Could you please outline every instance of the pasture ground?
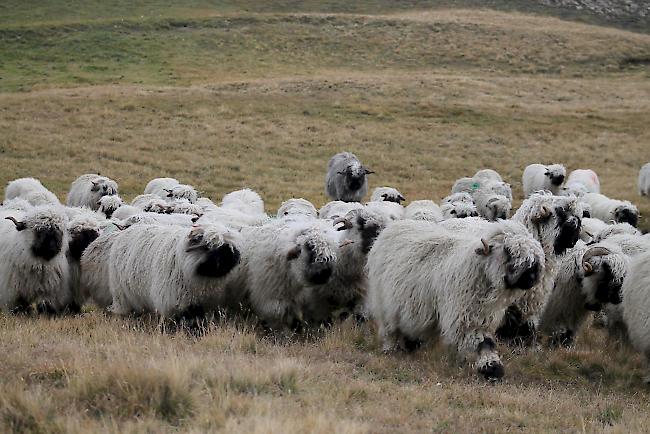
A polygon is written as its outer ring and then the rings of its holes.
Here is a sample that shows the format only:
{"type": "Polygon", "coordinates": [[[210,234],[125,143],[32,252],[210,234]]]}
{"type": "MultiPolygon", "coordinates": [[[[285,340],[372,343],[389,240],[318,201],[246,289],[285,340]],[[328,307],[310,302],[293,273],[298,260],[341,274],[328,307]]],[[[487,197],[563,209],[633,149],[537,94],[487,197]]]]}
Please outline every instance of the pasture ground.
{"type": "MultiPolygon", "coordinates": [[[[409,200],[445,197],[455,179],[487,166],[498,170],[520,196],[522,169],[531,162],[562,162],[569,168],[592,168],[599,173],[604,194],[634,201],[644,216],[650,216],[650,201],[636,195],[638,168],[650,159],[650,34],[622,30],[623,24],[556,10],[521,1],[515,10],[506,2],[453,2],[366,0],[247,2],[151,0],[141,2],[53,1],[46,2],[7,0],[0,5],[0,184],[22,176],[35,176],[63,199],[71,180],[85,172],[101,172],[119,181],[123,197],[134,198],[150,178],[169,175],[196,186],[213,199],[243,186],[259,191],[271,213],[288,197],[306,197],[319,206],[324,203],[323,180],[328,157],[341,150],[352,150],[375,171],[370,184],[397,186],[409,200]]],[[[50,319],[0,316],[0,432],[46,432],[345,432],[648,431],[650,391],[641,384],[643,361],[629,349],[608,341],[602,331],[587,329],[575,349],[523,352],[501,347],[507,378],[499,384],[485,383],[440,344],[409,355],[383,356],[370,326],[344,322],[326,330],[281,340],[262,335],[249,320],[215,321],[200,338],[161,330],[154,320],[113,318],[91,310],[79,317],[50,319]]],[[[641,228],[650,230],[650,219],[642,218],[641,228]]]]}

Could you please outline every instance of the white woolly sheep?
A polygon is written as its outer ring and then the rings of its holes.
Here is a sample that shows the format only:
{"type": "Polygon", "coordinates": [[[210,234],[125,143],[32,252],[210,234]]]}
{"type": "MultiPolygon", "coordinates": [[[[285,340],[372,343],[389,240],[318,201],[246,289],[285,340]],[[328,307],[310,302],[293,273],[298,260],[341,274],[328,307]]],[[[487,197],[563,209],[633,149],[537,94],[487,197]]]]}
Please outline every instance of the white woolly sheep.
{"type": "Polygon", "coordinates": [[[638,180],[638,187],[639,195],[644,196],[650,196],[650,163],[646,163],[640,170],[638,180]]]}
{"type": "Polygon", "coordinates": [[[443,216],[441,208],[434,202],[430,200],[417,200],[411,202],[405,209],[403,217],[405,219],[416,220],[420,220],[432,222],[439,222],[443,220],[443,216]]]}
{"type": "Polygon", "coordinates": [[[540,331],[550,337],[552,344],[570,346],[578,334],[590,311],[599,311],[607,304],[618,305],[621,301],[620,291],[628,269],[628,257],[615,245],[607,242],[588,245],[580,241],[560,259],[553,289],[545,306],[540,319],[540,331]]]}
{"type": "Polygon", "coordinates": [[[91,300],[99,307],[103,309],[108,309],[113,302],[113,298],[110,291],[110,250],[112,245],[112,241],[118,234],[120,230],[108,230],[103,233],[84,250],[80,259],[80,298],[86,300],[91,300]]]}
{"type": "Polygon", "coordinates": [[[351,211],[343,217],[336,220],[334,224],[338,232],[339,247],[337,253],[337,261],[330,279],[326,284],[309,286],[301,293],[300,300],[303,320],[314,323],[331,323],[336,312],[363,314],[361,303],[367,292],[367,276],[365,268],[367,257],[377,237],[385,227],[386,223],[381,216],[366,209],[358,209],[351,211]]]}
{"type": "Polygon", "coordinates": [[[346,202],[360,202],[367,193],[368,185],[366,175],[375,173],[363,166],[359,160],[354,154],[347,152],[343,152],[335,155],[329,160],[325,183],[327,196],[334,200],[338,200],[346,202]]]}
{"type": "Polygon", "coordinates": [[[312,203],[302,198],[292,198],[282,203],[277,212],[276,217],[279,218],[286,218],[298,216],[302,216],[310,218],[318,218],[318,212],[312,203]]]}
{"type": "Polygon", "coordinates": [[[503,182],[501,175],[496,171],[492,169],[484,169],[477,171],[473,177],[474,179],[482,181],[494,181],[503,182]]]}
{"type": "Polygon", "coordinates": [[[113,212],[111,219],[118,222],[126,219],[135,215],[143,212],[143,210],[134,206],[125,204],[125,205],[120,206],[117,210],[113,212]]]}
{"type": "Polygon", "coordinates": [[[281,220],[259,227],[247,228],[241,232],[245,239],[246,253],[245,261],[248,267],[247,280],[249,299],[253,312],[271,328],[282,330],[299,326],[303,319],[302,305],[307,304],[304,293],[315,286],[327,284],[331,277],[337,264],[338,236],[330,221],[309,219],[299,219],[287,222],[281,220]]]}
{"type": "Polygon", "coordinates": [[[144,194],[136,196],[132,201],[131,205],[141,210],[141,211],[159,213],[171,213],[171,209],[168,201],[154,194],[144,194]]]}
{"type": "Polygon", "coordinates": [[[474,200],[470,194],[462,192],[460,193],[454,193],[444,198],[441,202],[441,208],[443,219],[446,220],[454,218],[459,218],[474,217],[478,216],[478,212],[474,200]]]}
{"type": "Polygon", "coordinates": [[[271,219],[265,214],[251,214],[242,212],[236,209],[230,209],[219,207],[202,215],[197,221],[199,223],[217,223],[228,226],[230,228],[239,230],[245,227],[259,226],[266,224],[271,219]]]}
{"type": "MultiPolygon", "coordinates": [[[[623,320],[630,341],[636,350],[643,354],[650,365],[650,321],[648,321],[648,312],[650,312],[650,252],[646,252],[638,255],[631,260],[628,274],[622,288],[622,296],[623,300],[621,304],[623,320]]],[[[650,382],[650,370],[648,370],[648,375],[643,379],[647,382],[650,382]]]]}
{"type": "Polygon", "coordinates": [[[186,199],[174,199],[168,203],[168,212],[179,214],[185,214],[194,215],[200,217],[205,213],[204,208],[197,204],[193,203],[186,199]]]}
{"type": "Polygon", "coordinates": [[[356,209],[363,209],[364,207],[360,202],[356,202],[331,201],[326,204],[320,208],[318,215],[320,219],[334,219],[345,216],[349,211],[356,209]]]}
{"type": "Polygon", "coordinates": [[[155,225],[172,226],[191,227],[197,218],[196,216],[184,214],[164,214],[149,212],[140,212],[120,222],[120,226],[126,228],[135,225],[155,225]]]}
{"type": "Polygon", "coordinates": [[[511,210],[511,201],[505,196],[493,193],[488,190],[481,189],[474,192],[473,196],[472,196],[475,202],[477,210],[480,216],[490,221],[494,221],[498,219],[506,219],[509,217],[511,210]]]}
{"type": "Polygon", "coordinates": [[[588,242],[592,241],[596,236],[596,235],[609,226],[608,224],[599,219],[591,218],[582,218],[581,223],[581,233],[580,237],[583,241],[588,242]]]}
{"type": "Polygon", "coordinates": [[[573,247],[579,239],[581,226],[582,209],[578,201],[575,197],[554,196],[548,193],[534,193],[524,201],[511,220],[521,222],[542,246],[545,254],[545,271],[540,282],[513,305],[508,308],[502,324],[497,330],[497,337],[507,340],[520,341],[529,345],[534,343],[537,325],[544,306],[553,287],[558,259],[568,249],[573,247]]]}
{"type": "Polygon", "coordinates": [[[260,215],[265,213],[263,201],[259,194],[248,188],[231,192],[225,195],[222,200],[221,207],[225,209],[234,209],[243,213],[255,215],[255,214],[260,215]]]}
{"type": "Polygon", "coordinates": [[[67,219],[61,207],[45,206],[34,207],[26,211],[14,210],[3,207],[0,211],[0,291],[0,308],[6,312],[31,311],[31,302],[37,302],[41,306],[59,313],[72,302],[68,284],[69,268],[65,253],[68,245],[68,237],[66,227],[67,219]]]}
{"type": "Polygon", "coordinates": [[[524,197],[528,197],[533,193],[539,191],[549,191],[554,194],[557,195],[566,175],[566,171],[565,167],[559,164],[548,165],[538,164],[531,164],[525,168],[522,178],[524,197]]]}
{"type": "Polygon", "coordinates": [[[457,180],[452,187],[451,191],[452,195],[458,193],[471,193],[476,189],[480,188],[480,182],[471,178],[465,177],[457,180]]]}
{"type": "Polygon", "coordinates": [[[165,318],[177,318],[193,312],[218,309],[227,305],[234,296],[226,290],[229,275],[240,262],[240,235],[220,225],[201,225],[190,228],[145,225],[135,226],[111,236],[109,260],[109,280],[113,303],[110,308],[113,313],[121,315],[145,312],[154,312],[165,318]]]}
{"type": "Polygon", "coordinates": [[[59,205],[60,203],[59,199],[50,191],[42,185],[40,181],[34,178],[22,178],[9,182],[5,190],[5,201],[18,198],[25,200],[33,206],[59,205]]]}
{"type": "Polygon", "coordinates": [[[455,346],[463,356],[475,356],[479,373],[490,378],[503,376],[503,366],[496,351],[493,332],[503,317],[506,307],[537,284],[544,271],[544,254],[540,245],[521,224],[510,221],[491,223],[488,230],[480,236],[450,231],[439,225],[428,222],[404,220],[389,226],[380,234],[368,256],[369,293],[367,299],[368,312],[377,322],[379,335],[385,352],[408,348],[411,342],[431,338],[439,333],[447,344],[455,346]]]}
{"type": "Polygon", "coordinates": [[[566,187],[580,191],[586,191],[586,193],[600,193],[600,184],[598,176],[595,171],[588,169],[576,169],[570,173],[567,179],[566,187]],[[579,184],[583,186],[585,188],[580,188],[579,184]]]}
{"type": "Polygon", "coordinates": [[[392,222],[390,221],[400,220],[404,217],[405,213],[405,208],[401,205],[394,202],[382,201],[384,202],[369,202],[365,204],[365,208],[373,212],[378,214],[388,223],[392,222]]]}
{"type": "Polygon", "coordinates": [[[204,213],[216,210],[218,208],[216,204],[211,200],[209,198],[203,197],[201,197],[194,203],[202,208],[204,213]]]}
{"type": "Polygon", "coordinates": [[[66,199],[66,205],[73,207],[86,207],[96,211],[99,207],[98,202],[102,196],[118,195],[118,184],[112,179],[95,174],[86,174],[80,176],[72,183],[66,199]]]}
{"type": "Polygon", "coordinates": [[[117,195],[112,195],[110,196],[104,196],[99,199],[98,203],[98,207],[97,211],[103,214],[107,219],[111,218],[114,212],[124,204],[123,200],[117,195]]]}
{"type": "Polygon", "coordinates": [[[639,214],[638,208],[628,201],[623,201],[611,199],[604,195],[596,193],[588,193],[582,196],[581,200],[591,206],[591,218],[597,218],[607,223],[613,222],[620,223],[628,223],[635,227],[637,227],[639,214]]]}
{"type": "Polygon", "coordinates": [[[165,200],[172,199],[181,199],[183,198],[188,200],[192,203],[195,203],[198,197],[197,191],[191,185],[180,184],[180,182],[174,178],[156,178],[148,182],[147,186],[145,187],[144,194],[152,194],[165,199],[165,200]]]}
{"type": "Polygon", "coordinates": [[[406,200],[404,196],[396,189],[391,187],[377,187],[373,192],[371,196],[371,201],[385,201],[394,202],[398,204],[406,200]]]}

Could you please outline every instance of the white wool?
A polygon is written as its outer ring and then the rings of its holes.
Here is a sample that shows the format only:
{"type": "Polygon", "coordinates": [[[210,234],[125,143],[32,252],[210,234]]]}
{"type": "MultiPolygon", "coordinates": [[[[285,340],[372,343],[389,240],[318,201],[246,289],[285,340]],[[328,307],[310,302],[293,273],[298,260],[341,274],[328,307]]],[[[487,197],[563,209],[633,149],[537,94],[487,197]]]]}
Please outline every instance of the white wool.
{"type": "Polygon", "coordinates": [[[547,165],[539,164],[531,164],[525,168],[522,178],[524,197],[529,197],[532,193],[540,191],[548,191],[557,195],[566,175],[566,169],[560,164],[547,165]]]}
{"type": "Polygon", "coordinates": [[[345,216],[349,211],[356,209],[363,209],[365,206],[358,202],[345,202],[336,200],[327,203],[319,210],[318,215],[320,219],[334,219],[345,216]]]}
{"type": "Polygon", "coordinates": [[[112,179],[102,176],[94,174],[86,174],[80,176],[72,183],[66,199],[66,205],[73,207],[86,207],[96,211],[99,207],[99,199],[104,196],[118,195],[118,184],[112,179]]]}
{"type": "Polygon", "coordinates": [[[417,220],[421,220],[433,222],[439,222],[443,220],[443,217],[441,209],[436,203],[430,200],[418,200],[410,202],[408,206],[406,206],[403,218],[406,219],[417,220]]]}

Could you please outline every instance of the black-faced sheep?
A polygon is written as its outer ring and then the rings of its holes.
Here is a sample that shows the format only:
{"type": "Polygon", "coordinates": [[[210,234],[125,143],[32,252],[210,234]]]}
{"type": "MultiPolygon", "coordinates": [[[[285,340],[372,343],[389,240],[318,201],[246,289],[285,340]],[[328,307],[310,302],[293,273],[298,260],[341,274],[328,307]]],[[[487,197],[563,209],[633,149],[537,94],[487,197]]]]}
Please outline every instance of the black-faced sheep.
{"type": "Polygon", "coordinates": [[[446,343],[455,347],[465,356],[475,356],[478,372],[489,378],[503,376],[503,366],[496,351],[493,333],[503,316],[505,309],[525,292],[536,286],[544,272],[544,254],[540,245],[521,224],[509,221],[493,222],[488,230],[480,236],[450,231],[434,223],[403,220],[387,227],[377,239],[368,257],[369,291],[367,301],[367,310],[377,323],[383,350],[387,352],[407,348],[412,341],[424,340],[440,334],[446,343]]]}
{"type": "Polygon", "coordinates": [[[363,166],[359,160],[354,154],[347,152],[343,152],[335,155],[329,160],[327,173],[325,182],[326,186],[326,194],[333,200],[340,200],[346,202],[360,202],[366,194],[368,188],[367,175],[374,172],[363,166]]]}
{"type": "Polygon", "coordinates": [[[604,195],[596,193],[588,193],[582,196],[581,200],[590,205],[591,209],[591,217],[599,219],[607,223],[613,222],[620,223],[628,223],[635,227],[637,227],[639,214],[638,208],[628,201],[623,201],[611,199],[604,195]]]}
{"type": "Polygon", "coordinates": [[[69,269],[65,253],[69,242],[66,228],[67,218],[60,206],[45,206],[43,207],[34,207],[26,211],[9,209],[4,207],[0,209],[0,272],[0,308],[6,312],[30,311],[32,302],[40,303],[55,311],[62,311],[72,301],[68,285],[69,269]]]}
{"type": "Polygon", "coordinates": [[[556,195],[559,193],[560,187],[564,181],[566,175],[566,171],[565,167],[559,164],[548,165],[538,164],[531,164],[525,168],[522,178],[524,197],[528,197],[535,192],[540,191],[549,191],[556,195]]]}
{"type": "Polygon", "coordinates": [[[240,262],[240,238],[238,233],[219,225],[201,225],[190,228],[149,225],[137,225],[110,236],[109,271],[109,281],[113,302],[110,309],[113,313],[122,315],[131,313],[154,312],[165,318],[176,318],[188,312],[216,310],[226,304],[231,296],[226,290],[229,275],[240,262]]]}
{"type": "Polygon", "coordinates": [[[599,311],[606,305],[610,304],[617,305],[622,301],[620,292],[628,269],[628,258],[615,244],[605,243],[592,244],[588,246],[581,241],[576,246],[561,257],[553,289],[544,308],[540,321],[540,331],[551,338],[552,344],[571,346],[581,327],[587,318],[590,311],[599,311]]]}
{"type": "Polygon", "coordinates": [[[391,187],[377,187],[373,192],[371,196],[371,201],[385,201],[394,202],[398,204],[406,200],[404,196],[396,189],[391,187]]]}
{"type": "Polygon", "coordinates": [[[99,201],[102,196],[118,195],[118,184],[112,179],[95,174],[86,174],[80,176],[72,183],[66,199],[66,205],[73,207],[86,207],[96,211],[99,207],[99,201]]]}

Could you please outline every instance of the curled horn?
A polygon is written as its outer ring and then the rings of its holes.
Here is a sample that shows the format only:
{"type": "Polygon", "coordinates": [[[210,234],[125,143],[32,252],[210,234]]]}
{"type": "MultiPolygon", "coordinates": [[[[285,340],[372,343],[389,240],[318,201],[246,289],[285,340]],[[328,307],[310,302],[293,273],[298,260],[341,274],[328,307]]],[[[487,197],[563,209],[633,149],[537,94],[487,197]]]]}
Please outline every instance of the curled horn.
{"type": "Polygon", "coordinates": [[[491,247],[485,239],[481,238],[482,248],[478,248],[475,253],[485,256],[489,255],[491,251],[491,247]]]}
{"type": "Polygon", "coordinates": [[[12,221],[14,223],[17,230],[20,231],[24,230],[26,228],[26,224],[23,222],[17,221],[14,217],[10,216],[9,217],[5,217],[5,219],[12,221]]]}
{"type": "Polygon", "coordinates": [[[540,222],[548,218],[551,214],[551,210],[545,205],[543,205],[541,209],[540,214],[537,216],[532,218],[532,222],[536,223],[540,222]]]}
{"type": "Polygon", "coordinates": [[[351,222],[347,219],[343,217],[336,219],[333,223],[334,226],[338,225],[339,223],[343,223],[343,226],[339,227],[337,230],[339,231],[347,229],[351,229],[353,226],[351,222]]]}
{"type": "Polygon", "coordinates": [[[582,265],[584,270],[587,275],[593,272],[593,267],[588,261],[590,258],[598,256],[605,256],[613,253],[608,249],[604,247],[590,247],[584,254],[582,260],[582,265]]]}

